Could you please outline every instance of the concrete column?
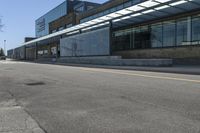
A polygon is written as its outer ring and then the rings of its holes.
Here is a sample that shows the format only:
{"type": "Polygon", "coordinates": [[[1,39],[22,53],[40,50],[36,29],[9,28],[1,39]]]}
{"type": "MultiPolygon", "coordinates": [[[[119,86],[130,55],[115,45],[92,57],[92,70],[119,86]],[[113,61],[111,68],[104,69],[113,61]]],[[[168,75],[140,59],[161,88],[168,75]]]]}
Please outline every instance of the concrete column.
{"type": "Polygon", "coordinates": [[[187,30],[188,28],[187,33],[187,41],[190,42],[192,41],[192,34],[191,36],[192,32],[192,26],[191,28],[192,24],[192,21],[190,15],[187,19],[187,30]]]}

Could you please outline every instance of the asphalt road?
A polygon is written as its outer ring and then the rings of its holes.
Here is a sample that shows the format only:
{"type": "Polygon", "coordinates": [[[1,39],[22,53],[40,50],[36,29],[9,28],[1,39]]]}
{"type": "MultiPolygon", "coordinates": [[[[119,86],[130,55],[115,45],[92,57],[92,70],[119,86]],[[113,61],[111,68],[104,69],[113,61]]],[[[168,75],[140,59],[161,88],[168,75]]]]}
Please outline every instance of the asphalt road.
{"type": "MultiPolygon", "coordinates": [[[[38,124],[42,128],[48,133],[200,133],[200,76],[196,75],[171,74],[165,73],[144,72],[136,71],[89,68],[39,64],[18,62],[7,61],[5,62],[0,62],[0,93],[9,93],[17,102],[21,106],[27,111],[38,124]]],[[[5,96],[0,96],[0,102],[9,98],[5,96]]]]}

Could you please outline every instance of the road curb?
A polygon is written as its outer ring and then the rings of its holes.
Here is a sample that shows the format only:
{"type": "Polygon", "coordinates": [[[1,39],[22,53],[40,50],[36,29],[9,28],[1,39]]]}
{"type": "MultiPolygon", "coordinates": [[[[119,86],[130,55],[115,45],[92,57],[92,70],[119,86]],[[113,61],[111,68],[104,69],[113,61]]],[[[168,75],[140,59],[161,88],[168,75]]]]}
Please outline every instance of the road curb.
{"type": "Polygon", "coordinates": [[[184,70],[181,70],[181,67],[131,67],[119,66],[115,66],[99,65],[93,65],[79,64],[75,64],[59,63],[47,63],[49,64],[60,65],[67,66],[84,67],[96,68],[111,69],[125,70],[142,71],[154,72],[169,73],[183,74],[194,75],[200,75],[200,68],[199,71],[192,70],[192,68],[190,67],[184,68],[184,70]]]}

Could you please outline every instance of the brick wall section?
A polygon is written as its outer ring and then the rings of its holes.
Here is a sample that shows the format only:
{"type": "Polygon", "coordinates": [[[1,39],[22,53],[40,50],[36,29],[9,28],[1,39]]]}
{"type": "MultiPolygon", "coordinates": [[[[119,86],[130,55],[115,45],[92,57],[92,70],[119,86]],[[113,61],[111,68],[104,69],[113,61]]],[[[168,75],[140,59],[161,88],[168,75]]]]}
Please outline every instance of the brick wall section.
{"type": "Polygon", "coordinates": [[[71,13],[58,19],[50,23],[49,24],[49,30],[51,34],[51,31],[56,30],[61,27],[63,27],[61,26],[66,27],[64,26],[69,24],[75,25],[76,23],[76,14],[75,13],[71,13]]]}

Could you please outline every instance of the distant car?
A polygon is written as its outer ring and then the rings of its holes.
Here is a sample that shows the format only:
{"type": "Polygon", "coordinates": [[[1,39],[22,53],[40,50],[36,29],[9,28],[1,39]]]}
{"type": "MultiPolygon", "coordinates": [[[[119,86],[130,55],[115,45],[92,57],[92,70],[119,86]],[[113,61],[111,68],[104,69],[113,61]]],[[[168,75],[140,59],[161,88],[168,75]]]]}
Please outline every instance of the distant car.
{"type": "Polygon", "coordinates": [[[6,56],[2,56],[1,55],[0,60],[6,60],[6,56]]]}

